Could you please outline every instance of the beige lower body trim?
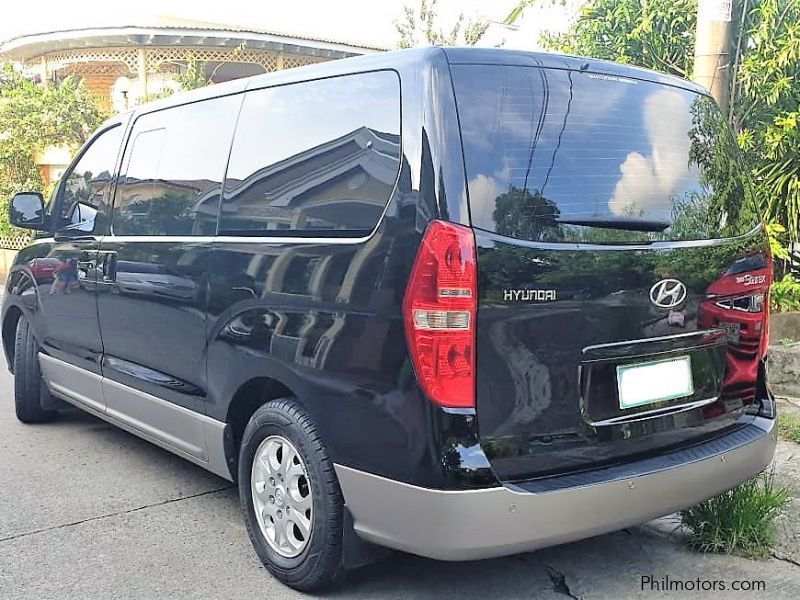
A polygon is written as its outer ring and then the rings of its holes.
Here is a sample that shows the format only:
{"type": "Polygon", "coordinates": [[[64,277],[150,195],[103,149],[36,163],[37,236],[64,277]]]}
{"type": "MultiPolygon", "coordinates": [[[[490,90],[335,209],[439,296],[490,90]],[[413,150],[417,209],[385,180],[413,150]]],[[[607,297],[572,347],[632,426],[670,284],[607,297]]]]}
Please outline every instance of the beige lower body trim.
{"type": "Polygon", "coordinates": [[[124,430],[163,448],[228,480],[232,480],[224,449],[224,438],[225,424],[209,417],[124,385],[40,352],[39,361],[43,377],[52,394],[124,430]]]}
{"type": "Polygon", "coordinates": [[[631,526],[693,505],[733,487],[762,471],[772,461],[777,437],[774,420],[756,418],[757,425],[766,433],[754,441],[724,453],[646,475],[585,486],[538,493],[521,492],[507,487],[465,491],[448,491],[428,489],[392,480],[337,464],[335,468],[346,504],[353,516],[355,530],[362,538],[380,545],[440,560],[471,560],[514,554],[585,538],[631,526]]]}

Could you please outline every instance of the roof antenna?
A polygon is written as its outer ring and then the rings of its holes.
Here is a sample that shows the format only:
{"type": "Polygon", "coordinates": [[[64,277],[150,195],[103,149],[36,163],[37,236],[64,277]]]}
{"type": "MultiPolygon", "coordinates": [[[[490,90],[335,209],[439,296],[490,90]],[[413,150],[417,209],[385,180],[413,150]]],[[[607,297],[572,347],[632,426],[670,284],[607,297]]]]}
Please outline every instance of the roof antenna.
{"type": "Polygon", "coordinates": [[[582,72],[587,71],[591,65],[587,62],[582,65],[581,66],[579,70],[582,72]]]}

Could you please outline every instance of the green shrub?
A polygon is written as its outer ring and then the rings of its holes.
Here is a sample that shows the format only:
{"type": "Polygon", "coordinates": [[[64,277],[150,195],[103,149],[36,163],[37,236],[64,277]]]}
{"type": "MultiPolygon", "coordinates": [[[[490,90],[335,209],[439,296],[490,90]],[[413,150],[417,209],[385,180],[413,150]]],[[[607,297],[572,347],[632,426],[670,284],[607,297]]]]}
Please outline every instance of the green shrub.
{"type": "Polygon", "coordinates": [[[682,523],[690,530],[689,545],[700,552],[717,552],[760,557],[768,556],[776,534],[775,520],[784,512],[792,497],[790,490],[776,485],[773,471],[769,471],[724,493],[680,512],[682,523]]]}
{"type": "Polygon", "coordinates": [[[792,273],[786,273],[782,279],[773,283],[771,290],[771,304],[774,311],[796,311],[800,310],[800,283],[792,273]]]}
{"type": "Polygon", "coordinates": [[[7,218],[7,204],[13,194],[20,191],[44,191],[42,175],[35,161],[36,154],[49,146],[63,146],[74,152],[102,122],[104,115],[91,91],[78,79],[69,76],[57,84],[45,88],[26,78],[10,64],[0,63],[0,235],[11,235],[15,233],[7,218]]]}
{"type": "Polygon", "coordinates": [[[788,413],[781,413],[779,420],[779,430],[780,436],[784,439],[795,443],[800,444],[800,415],[788,413]]]}

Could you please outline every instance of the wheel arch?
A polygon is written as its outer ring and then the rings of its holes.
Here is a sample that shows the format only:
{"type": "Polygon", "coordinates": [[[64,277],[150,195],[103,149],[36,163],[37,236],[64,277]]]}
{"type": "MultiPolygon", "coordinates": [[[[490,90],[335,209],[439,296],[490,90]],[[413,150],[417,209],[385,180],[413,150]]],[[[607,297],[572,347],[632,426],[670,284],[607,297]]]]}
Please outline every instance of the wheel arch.
{"type": "Polygon", "coordinates": [[[300,402],[295,393],[288,386],[273,378],[260,376],[252,378],[241,384],[233,395],[227,411],[225,421],[228,427],[229,434],[225,450],[227,462],[234,480],[237,479],[239,451],[244,430],[253,414],[263,405],[279,398],[291,397],[300,402]]]}
{"type": "Polygon", "coordinates": [[[4,316],[2,326],[2,338],[3,348],[7,362],[9,371],[13,373],[16,329],[19,320],[23,313],[19,306],[11,305],[7,310],[4,316]]]}

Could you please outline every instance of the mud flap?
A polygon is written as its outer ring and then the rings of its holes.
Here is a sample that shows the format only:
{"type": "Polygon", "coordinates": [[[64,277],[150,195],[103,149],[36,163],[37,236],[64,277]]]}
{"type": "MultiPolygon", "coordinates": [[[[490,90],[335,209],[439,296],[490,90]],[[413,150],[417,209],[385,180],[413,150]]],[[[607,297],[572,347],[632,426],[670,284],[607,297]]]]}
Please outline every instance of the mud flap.
{"type": "Polygon", "coordinates": [[[355,569],[379,561],[391,554],[392,550],[372,543],[364,540],[358,536],[354,529],[354,523],[352,514],[345,504],[343,518],[343,532],[342,565],[346,570],[355,569]]]}

